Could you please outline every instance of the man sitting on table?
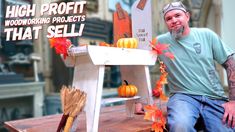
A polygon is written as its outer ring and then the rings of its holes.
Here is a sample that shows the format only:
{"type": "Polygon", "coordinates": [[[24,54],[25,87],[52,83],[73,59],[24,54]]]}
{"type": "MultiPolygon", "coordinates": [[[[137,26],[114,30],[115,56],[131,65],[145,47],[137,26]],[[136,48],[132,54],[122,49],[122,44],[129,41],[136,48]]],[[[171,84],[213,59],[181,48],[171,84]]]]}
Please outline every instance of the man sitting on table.
{"type": "MultiPolygon", "coordinates": [[[[205,28],[193,28],[189,27],[190,15],[185,6],[180,2],[173,2],[166,5],[163,9],[164,20],[169,31],[166,33],[161,35],[157,38],[160,43],[169,44],[169,51],[175,55],[175,59],[171,60],[162,55],[159,56],[160,60],[163,61],[167,68],[166,69],[168,73],[168,85],[170,89],[170,97],[167,106],[167,123],[170,132],[192,132],[196,131],[194,127],[199,117],[203,119],[206,131],[213,132],[217,131],[220,132],[234,132],[235,120],[235,62],[234,51],[231,49],[220,39],[218,35],[209,29],[205,28]],[[228,76],[229,92],[229,96],[226,96],[224,89],[219,79],[218,73],[217,73],[214,60],[215,61],[222,65],[226,70],[228,76]]],[[[137,104],[136,108],[137,112],[140,112],[141,105],[137,104]]]]}

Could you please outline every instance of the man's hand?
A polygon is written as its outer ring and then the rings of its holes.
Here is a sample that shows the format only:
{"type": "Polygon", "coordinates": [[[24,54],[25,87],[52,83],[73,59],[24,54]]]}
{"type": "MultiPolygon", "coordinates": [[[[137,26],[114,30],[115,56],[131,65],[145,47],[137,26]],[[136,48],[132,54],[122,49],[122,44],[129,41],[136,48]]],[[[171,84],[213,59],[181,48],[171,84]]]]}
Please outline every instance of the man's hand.
{"type": "Polygon", "coordinates": [[[234,101],[230,101],[226,103],[222,104],[222,107],[223,105],[225,111],[223,116],[223,120],[222,118],[224,124],[228,123],[227,124],[228,126],[234,128],[235,126],[235,99],[234,101]]]}
{"type": "Polygon", "coordinates": [[[135,114],[145,114],[142,103],[137,102],[135,105],[135,114]]]}

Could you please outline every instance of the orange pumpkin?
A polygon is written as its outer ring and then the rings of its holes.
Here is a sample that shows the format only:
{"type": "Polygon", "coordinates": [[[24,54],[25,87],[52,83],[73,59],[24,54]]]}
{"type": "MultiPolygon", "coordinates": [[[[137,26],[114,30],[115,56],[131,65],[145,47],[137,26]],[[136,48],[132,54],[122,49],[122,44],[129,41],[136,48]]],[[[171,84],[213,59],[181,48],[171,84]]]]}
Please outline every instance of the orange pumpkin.
{"type": "Polygon", "coordinates": [[[122,38],[118,40],[116,45],[118,46],[116,47],[123,48],[137,48],[138,44],[138,42],[136,38],[122,38]]]}
{"type": "Polygon", "coordinates": [[[132,97],[136,95],[138,91],[137,87],[135,85],[127,84],[129,83],[125,80],[124,79],[125,84],[124,84],[120,86],[119,85],[118,92],[118,96],[123,97],[132,97]]]}

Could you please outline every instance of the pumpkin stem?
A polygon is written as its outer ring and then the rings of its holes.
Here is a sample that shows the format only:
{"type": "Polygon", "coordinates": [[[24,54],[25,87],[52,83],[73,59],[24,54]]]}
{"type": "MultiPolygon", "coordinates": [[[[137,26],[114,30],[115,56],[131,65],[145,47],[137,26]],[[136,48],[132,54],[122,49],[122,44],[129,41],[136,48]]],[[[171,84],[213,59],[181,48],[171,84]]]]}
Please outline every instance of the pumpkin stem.
{"type": "Polygon", "coordinates": [[[127,33],[125,33],[123,34],[125,38],[129,38],[128,37],[127,33]]]}
{"type": "Polygon", "coordinates": [[[128,80],[124,80],[125,84],[128,85],[130,84],[126,81],[128,80]]]}

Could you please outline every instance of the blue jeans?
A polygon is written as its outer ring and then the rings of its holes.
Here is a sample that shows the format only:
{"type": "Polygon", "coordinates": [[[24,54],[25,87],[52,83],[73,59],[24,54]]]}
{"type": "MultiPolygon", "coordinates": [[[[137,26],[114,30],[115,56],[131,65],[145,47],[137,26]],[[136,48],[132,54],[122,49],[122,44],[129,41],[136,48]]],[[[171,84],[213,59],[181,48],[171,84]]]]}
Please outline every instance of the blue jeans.
{"type": "Polygon", "coordinates": [[[194,127],[200,115],[203,118],[204,124],[207,132],[235,132],[235,129],[229,128],[228,129],[227,125],[222,123],[222,119],[224,111],[222,104],[226,102],[227,101],[210,99],[207,97],[203,96],[189,95],[177,93],[170,97],[170,98],[167,104],[167,121],[169,129],[170,132],[196,132],[195,128],[194,127]]]}

